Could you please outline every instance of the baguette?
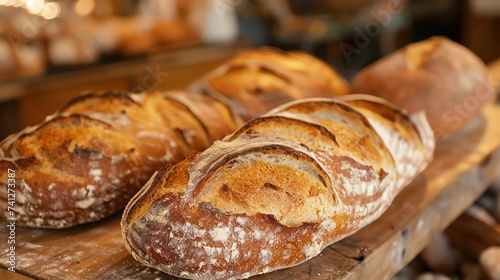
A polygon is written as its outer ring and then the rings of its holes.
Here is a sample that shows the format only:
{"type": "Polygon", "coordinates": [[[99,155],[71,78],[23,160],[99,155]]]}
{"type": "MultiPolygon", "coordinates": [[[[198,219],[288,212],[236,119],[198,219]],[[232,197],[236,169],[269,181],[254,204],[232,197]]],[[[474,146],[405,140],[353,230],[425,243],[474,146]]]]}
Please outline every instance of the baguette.
{"type": "Polygon", "coordinates": [[[122,233],[125,245],[135,259],[146,265],[178,277],[193,279],[239,279],[296,265],[316,256],[327,246],[353,233],[376,219],[386,210],[400,190],[426,167],[432,156],[434,148],[433,135],[424,114],[408,115],[380,99],[368,96],[355,95],[331,99],[313,99],[291,102],[249,122],[221,141],[217,141],[204,152],[194,155],[175,165],[162,168],[128,204],[122,218],[122,233]]]}
{"type": "MultiPolygon", "coordinates": [[[[210,146],[212,142],[232,132],[243,123],[241,117],[243,111],[245,119],[254,117],[261,109],[252,109],[273,93],[268,90],[254,93],[250,98],[228,91],[225,99],[210,95],[201,90],[189,93],[153,92],[134,94],[119,92],[89,93],[74,99],[42,123],[10,136],[0,143],[1,217],[13,217],[8,211],[8,169],[16,170],[16,224],[22,226],[49,228],[63,228],[99,220],[124,208],[129,199],[140,189],[155,172],[167,163],[177,163],[195,151],[201,151],[210,146]],[[234,107],[238,103],[239,113],[234,107]]],[[[287,83],[282,83],[273,88],[280,92],[292,91],[298,93],[289,98],[300,98],[321,93],[313,90],[308,91],[305,84],[309,83],[311,88],[315,88],[331,79],[330,83],[345,82],[332,71],[317,80],[302,61],[307,60],[311,70],[326,67],[323,63],[305,54],[288,55],[275,51],[259,49],[248,51],[236,58],[243,68],[251,66],[244,63],[244,56],[251,57],[252,64],[264,59],[280,60],[273,67],[273,73],[304,73],[288,76],[287,83]],[[309,77],[308,82],[298,77],[309,77]]],[[[275,74],[261,73],[253,76],[260,80],[263,75],[268,79],[275,74]]],[[[243,82],[234,79],[234,84],[243,82]]],[[[279,99],[274,104],[284,101],[279,99]]],[[[324,95],[333,93],[325,91],[324,95]]],[[[271,106],[266,103],[263,108],[271,106]]]]}

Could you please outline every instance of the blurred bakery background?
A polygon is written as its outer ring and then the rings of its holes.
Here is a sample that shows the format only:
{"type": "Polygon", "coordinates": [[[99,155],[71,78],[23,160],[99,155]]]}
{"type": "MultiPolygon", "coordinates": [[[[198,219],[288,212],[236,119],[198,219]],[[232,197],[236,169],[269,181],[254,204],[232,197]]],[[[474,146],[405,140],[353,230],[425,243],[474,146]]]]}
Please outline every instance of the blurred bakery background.
{"type": "Polygon", "coordinates": [[[2,138],[27,126],[39,123],[73,96],[87,90],[122,89],[136,92],[155,89],[183,89],[192,81],[243,49],[266,45],[288,50],[297,49],[313,54],[333,66],[348,79],[364,66],[404,45],[436,35],[444,35],[467,46],[489,64],[500,56],[500,0],[318,0],[303,1],[295,0],[124,0],[0,0],[0,113],[1,125],[0,134],[2,138]]]}

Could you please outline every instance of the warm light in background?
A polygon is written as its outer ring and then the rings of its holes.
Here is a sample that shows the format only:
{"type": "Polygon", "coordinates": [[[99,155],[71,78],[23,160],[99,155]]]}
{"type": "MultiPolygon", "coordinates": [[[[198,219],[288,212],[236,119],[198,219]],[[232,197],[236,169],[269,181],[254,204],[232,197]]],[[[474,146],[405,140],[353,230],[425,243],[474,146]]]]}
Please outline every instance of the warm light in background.
{"type": "Polygon", "coordinates": [[[76,14],[83,16],[90,14],[94,9],[95,8],[95,4],[94,0],[78,0],[75,5],[74,8],[76,14]]]}
{"type": "Polygon", "coordinates": [[[23,5],[24,5],[24,1],[20,0],[0,0],[0,5],[9,6],[19,7],[23,5]]]}
{"type": "Polygon", "coordinates": [[[26,7],[29,12],[33,14],[38,14],[43,10],[45,3],[45,1],[43,0],[26,0],[26,7]]]}
{"type": "Polygon", "coordinates": [[[47,20],[52,19],[58,17],[61,11],[61,7],[58,3],[54,2],[45,2],[45,0],[0,0],[0,6],[13,7],[22,7],[30,14],[41,16],[47,20]]]}
{"type": "Polygon", "coordinates": [[[56,18],[60,13],[60,11],[61,9],[59,4],[55,2],[50,2],[52,3],[46,3],[41,13],[41,14],[44,18],[48,20],[56,18]]]}
{"type": "Polygon", "coordinates": [[[15,0],[14,1],[10,1],[14,7],[20,7],[24,5],[24,1],[20,0],[15,1],[15,0]]]}

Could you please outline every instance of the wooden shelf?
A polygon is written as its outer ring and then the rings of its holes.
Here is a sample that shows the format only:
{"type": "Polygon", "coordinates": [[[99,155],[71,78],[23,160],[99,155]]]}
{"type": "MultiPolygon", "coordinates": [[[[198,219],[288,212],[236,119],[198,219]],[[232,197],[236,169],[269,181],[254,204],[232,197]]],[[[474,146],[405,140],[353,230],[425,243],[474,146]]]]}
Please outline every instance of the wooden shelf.
{"type": "MultiPolygon", "coordinates": [[[[500,175],[500,127],[497,122],[500,118],[500,107],[489,105],[481,116],[477,117],[455,136],[445,142],[438,144],[434,160],[430,165],[413,183],[403,190],[383,216],[355,234],[325,249],[322,254],[298,266],[255,277],[255,279],[387,279],[391,277],[408,263],[419,253],[432,237],[445,229],[484,192],[492,180],[500,175]]],[[[164,279],[176,279],[152,269],[144,267],[134,260],[123,246],[119,225],[121,212],[100,222],[88,224],[64,230],[48,230],[21,228],[16,228],[17,256],[17,271],[23,275],[40,279],[153,279],[157,277],[164,279]]],[[[0,251],[8,252],[7,228],[4,221],[0,226],[0,251]]],[[[5,253],[0,259],[0,267],[7,268],[7,257],[5,253]]]]}

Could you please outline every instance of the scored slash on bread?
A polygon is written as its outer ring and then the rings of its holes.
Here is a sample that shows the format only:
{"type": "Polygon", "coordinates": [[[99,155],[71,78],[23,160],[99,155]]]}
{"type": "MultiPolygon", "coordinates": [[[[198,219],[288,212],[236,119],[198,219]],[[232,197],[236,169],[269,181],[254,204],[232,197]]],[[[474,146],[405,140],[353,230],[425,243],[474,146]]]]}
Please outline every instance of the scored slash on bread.
{"type": "Polygon", "coordinates": [[[122,232],[126,247],[137,260],[146,265],[176,276],[194,279],[238,279],[296,265],[319,254],[326,246],[351,234],[378,218],[388,207],[401,189],[427,166],[434,150],[433,134],[424,114],[409,115],[380,99],[361,95],[353,95],[334,99],[308,99],[289,103],[278,107],[270,112],[247,123],[234,133],[215,143],[203,152],[189,157],[178,164],[162,168],[128,204],[122,218],[122,232]]]}

